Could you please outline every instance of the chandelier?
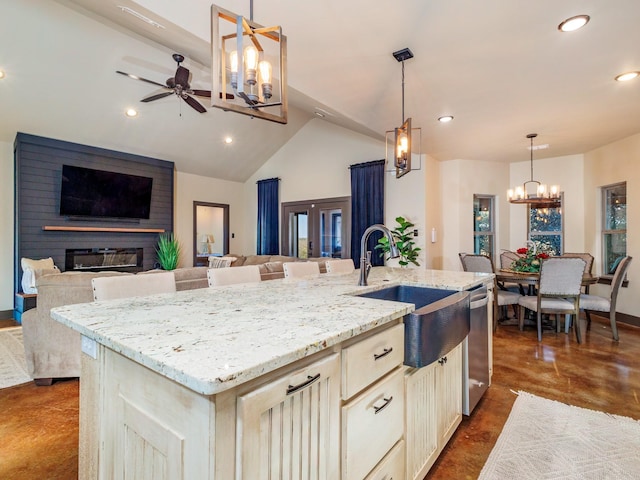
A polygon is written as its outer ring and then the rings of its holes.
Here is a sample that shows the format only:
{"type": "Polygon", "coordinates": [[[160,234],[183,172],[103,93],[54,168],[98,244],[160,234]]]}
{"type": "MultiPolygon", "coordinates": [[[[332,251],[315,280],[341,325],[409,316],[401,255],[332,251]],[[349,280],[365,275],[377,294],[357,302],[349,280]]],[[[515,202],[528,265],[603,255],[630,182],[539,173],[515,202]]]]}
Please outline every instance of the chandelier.
{"type": "Polygon", "coordinates": [[[530,163],[531,179],[525,182],[522,186],[518,186],[513,189],[508,190],[507,195],[510,203],[519,204],[528,204],[535,208],[556,208],[561,206],[560,187],[557,185],[553,185],[549,188],[545,184],[533,179],[533,139],[537,137],[537,133],[532,133],[525,136],[530,140],[530,163]]]}
{"type": "Polygon", "coordinates": [[[287,124],[286,57],[286,39],[280,26],[264,27],[253,21],[253,0],[250,0],[250,20],[215,5],[211,6],[212,87],[211,106],[227,111],[231,111],[283,124],[287,124]],[[273,74],[277,72],[278,78],[273,74]]]}
{"type": "Polygon", "coordinates": [[[386,132],[387,153],[386,156],[388,162],[392,157],[397,179],[412,170],[411,161],[412,155],[415,154],[413,140],[413,133],[418,133],[417,154],[420,155],[421,133],[421,128],[412,128],[411,123],[411,118],[405,119],[404,102],[404,86],[405,82],[404,67],[404,61],[413,58],[413,54],[408,47],[403,49],[392,53],[397,61],[402,63],[402,122],[401,126],[391,131],[386,132]],[[393,138],[392,149],[389,148],[390,144],[390,134],[393,134],[393,138]]]}

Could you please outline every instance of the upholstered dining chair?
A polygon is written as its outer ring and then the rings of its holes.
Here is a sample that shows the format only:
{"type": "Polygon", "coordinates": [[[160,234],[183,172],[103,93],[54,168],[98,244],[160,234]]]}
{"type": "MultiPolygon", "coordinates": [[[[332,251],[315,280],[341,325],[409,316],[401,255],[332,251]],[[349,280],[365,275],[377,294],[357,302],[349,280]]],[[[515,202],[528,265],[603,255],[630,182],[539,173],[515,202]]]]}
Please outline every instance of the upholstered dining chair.
{"type": "MultiPolygon", "coordinates": [[[[584,275],[591,275],[592,271],[592,267],[594,262],[594,256],[588,253],[564,253],[559,257],[572,258],[580,258],[584,260],[585,264],[584,275]]],[[[589,286],[587,285],[583,287],[584,289],[584,293],[589,293],[589,286]]]]}
{"type": "Polygon", "coordinates": [[[207,270],[208,286],[213,287],[220,286],[243,283],[253,283],[261,281],[260,267],[257,265],[248,265],[243,266],[224,268],[211,268],[207,270]]]}
{"type": "Polygon", "coordinates": [[[325,261],[326,270],[327,274],[341,274],[352,273],[355,269],[354,263],[352,259],[334,259],[325,261]]]}
{"type": "Polygon", "coordinates": [[[134,275],[93,278],[91,281],[93,290],[94,301],[98,301],[109,300],[165,293],[171,293],[176,291],[175,277],[173,272],[168,271],[144,275],[134,275]]]}
{"type": "Polygon", "coordinates": [[[536,296],[524,296],[519,299],[520,310],[519,315],[519,328],[523,331],[525,310],[530,310],[536,312],[538,341],[542,341],[542,313],[556,314],[556,330],[560,333],[560,323],[557,315],[571,315],[574,320],[577,342],[581,343],[581,334],[578,320],[580,308],[579,303],[581,292],[581,284],[585,266],[585,262],[580,258],[551,257],[541,261],[538,291],[536,296]]]}
{"type": "Polygon", "coordinates": [[[587,329],[589,329],[591,322],[590,311],[604,312],[608,313],[611,326],[612,334],[614,340],[619,341],[616,319],[616,307],[618,292],[625,277],[627,271],[632,260],[632,256],[626,256],[619,262],[612,279],[610,294],[608,298],[595,295],[583,294],[580,297],[580,308],[585,311],[587,319],[587,329]]]}
{"type": "MultiPolygon", "coordinates": [[[[495,330],[498,323],[498,312],[503,309],[504,319],[508,318],[507,312],[508,306],[512,306],[516,319],[518,316],[518,308],[519,300],[522,295],[516,292],[511,291],[499,288],[498,284],[494,276],[494,293],[495,297],[494,304],[494,320],[493,325],[495,330]]],[[[458,253],[464,271],[483,273],[495,273],[492,261],[488,256],[475,254],[458,253]]]]}
{"type": "Polygon", "coordinates": [[[311,261],[306,262],[283,262],[283,266],[284,274],[285,278],[292,278],[315,277],[320,275],[319,263],[311,261]]]}

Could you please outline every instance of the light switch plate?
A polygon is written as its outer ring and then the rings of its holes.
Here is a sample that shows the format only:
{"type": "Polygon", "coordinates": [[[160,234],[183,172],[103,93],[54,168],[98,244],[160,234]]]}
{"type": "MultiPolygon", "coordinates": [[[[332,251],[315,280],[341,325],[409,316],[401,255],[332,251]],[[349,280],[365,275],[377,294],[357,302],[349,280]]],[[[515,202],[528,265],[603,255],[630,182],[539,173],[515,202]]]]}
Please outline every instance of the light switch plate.
{"type": "Polygon", "coordinates": [[[94,359],[97,359],[97,342],[83,335],[81,338],[81,351],[94,359]]]}

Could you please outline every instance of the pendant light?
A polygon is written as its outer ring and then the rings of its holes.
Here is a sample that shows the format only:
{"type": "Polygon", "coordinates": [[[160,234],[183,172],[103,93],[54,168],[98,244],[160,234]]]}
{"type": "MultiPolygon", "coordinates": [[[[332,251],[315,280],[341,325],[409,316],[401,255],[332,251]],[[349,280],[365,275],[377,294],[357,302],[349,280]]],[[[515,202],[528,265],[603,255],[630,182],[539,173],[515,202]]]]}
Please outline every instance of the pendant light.
{"type": "Polygon", "coordinates": [[[533,139],[537,137],[537,133],[531,133],[525,136],[530,140],[530,168],[531,176],[530,180],[524,182],[522,186],[518,186],[513,189],[508,190],[507,195],[510,203],[517,204],[528,204],[535,208],[555,208],[561,206],[560,189],[559,185],[553,185],[549,188],[545,184],[533,179],[533,139]]]}

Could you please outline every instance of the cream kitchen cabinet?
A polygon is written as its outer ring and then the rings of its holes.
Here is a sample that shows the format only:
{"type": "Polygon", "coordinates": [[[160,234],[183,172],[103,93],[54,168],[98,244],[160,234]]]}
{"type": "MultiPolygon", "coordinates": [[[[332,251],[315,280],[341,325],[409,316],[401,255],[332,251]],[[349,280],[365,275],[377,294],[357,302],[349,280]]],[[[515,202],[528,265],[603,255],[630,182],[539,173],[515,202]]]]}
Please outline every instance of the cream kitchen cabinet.
{"type": "Polygon", "coordinates": [[[237,430],[237,479],[265,479],[278,478],[332,480],[339,477],[339,447],[340,359],[339,354],[333,354],[297,371],[274,380],[251,392],[238,397],[237,430]]]}
{"type": "Polygon", "coordinates": [[[406,475],[407,480],[422,480],[462,420],[462,344],[459,344],[443,357],[423,368],[406,368],[404,372],[406,403],[406,416],[405,433],[407,454],[406,475]]]}

